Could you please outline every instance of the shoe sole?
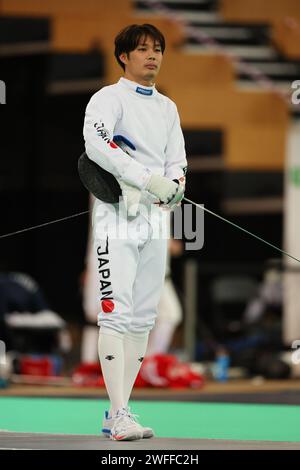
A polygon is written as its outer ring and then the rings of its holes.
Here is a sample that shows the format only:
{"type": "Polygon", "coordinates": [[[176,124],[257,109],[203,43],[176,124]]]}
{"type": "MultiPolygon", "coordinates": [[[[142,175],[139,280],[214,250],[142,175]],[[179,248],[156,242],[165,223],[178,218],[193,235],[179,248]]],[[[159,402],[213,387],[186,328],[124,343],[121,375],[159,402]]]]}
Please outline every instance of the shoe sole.
{"type": "Polygon", "coordinates": [[[126,441],[139,440],[143,438],[144,437],[140,434],[134,434],[132,435],[123,436],[111,435],[110,438],[111,440],[118,441],[126,441]]]}
{"type": "MultiPolygon", "coordinates": [[[[142,439],[148,439],[154,437],[154,433],[152,432],[146,432],[142,435],[142,439]]],[[[111,436],[110,431],[102,431],[102,435],[107,438],[110,438],[111,436]]]]}
{"type": "Polygon", "coordinates": [[[147,432],[143,433],[143,437],[144,439],[148,439],[154,437],[154,433],[149,431],[150,432],[147,432]]]}

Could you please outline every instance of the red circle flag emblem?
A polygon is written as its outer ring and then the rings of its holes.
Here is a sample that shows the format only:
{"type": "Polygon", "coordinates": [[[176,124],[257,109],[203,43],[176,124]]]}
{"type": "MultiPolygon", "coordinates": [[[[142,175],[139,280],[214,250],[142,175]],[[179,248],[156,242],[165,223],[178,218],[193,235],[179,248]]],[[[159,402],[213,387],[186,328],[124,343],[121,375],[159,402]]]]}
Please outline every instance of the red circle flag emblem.
{"type": "Polygon", "coordinates": [[[112,141],[108,144],[111,146],[111,147],[115,149],[119,147],[112,141]]]}
{"type": "Polygon", "coordinates": [[[103,300],[101,303],[102,309],[104,313],[109,313],[113,311],[115,306],[113,302],[110,300],[103,300]]]}

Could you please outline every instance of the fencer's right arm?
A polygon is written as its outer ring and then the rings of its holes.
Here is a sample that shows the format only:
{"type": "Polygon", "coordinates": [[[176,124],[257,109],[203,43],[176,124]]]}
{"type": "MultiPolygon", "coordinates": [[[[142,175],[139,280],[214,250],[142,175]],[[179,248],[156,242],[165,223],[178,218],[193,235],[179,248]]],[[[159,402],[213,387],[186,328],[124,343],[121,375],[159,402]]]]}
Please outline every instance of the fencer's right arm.
{"type": "Polygon", "coordinates": [[[91,98],[86,109],[83,132],[84,136],[86,153],[91,160],[107,171],[111,173],[118,179],[141,190],[145,189],[152,174],[150,170],[127,154],[113,142],[114,129],[117,122],[121,115],[122,110],[117,96],[104,90],[101,90],[91,98]]]}

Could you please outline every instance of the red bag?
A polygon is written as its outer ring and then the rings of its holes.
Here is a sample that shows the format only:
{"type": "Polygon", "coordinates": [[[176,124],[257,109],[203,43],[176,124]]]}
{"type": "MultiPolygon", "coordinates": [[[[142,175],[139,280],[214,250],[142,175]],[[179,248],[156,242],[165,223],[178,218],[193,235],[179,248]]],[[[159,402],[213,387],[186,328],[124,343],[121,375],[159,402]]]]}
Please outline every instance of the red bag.
{"type": "Polygon", "coordinates": [[[148,386],[170,388],[203,388],[205,380],[202,375],[192,370],[191,366],[187,363],[181,363],[174,355],[159,355],[159,354],[144,358],[142,366],[134,387],[143,387],[148,386]]]}
{"type": "Polygon", "coordinates": [[[88,387],[103,387],[105,386],[103,377],[101,371],[101,366],[97,363],[84,363],[77,366],[72,375],[72,379],[73,383],[77,386],[88,387]]]}

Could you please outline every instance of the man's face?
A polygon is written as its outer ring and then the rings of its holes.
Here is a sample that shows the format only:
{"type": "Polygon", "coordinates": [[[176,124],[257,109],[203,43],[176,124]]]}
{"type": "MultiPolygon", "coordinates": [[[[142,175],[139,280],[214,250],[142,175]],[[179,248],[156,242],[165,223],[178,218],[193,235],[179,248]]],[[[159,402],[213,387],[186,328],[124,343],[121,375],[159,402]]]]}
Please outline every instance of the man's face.
{"type": "Polygon", "coordinates": [[[146,86],[151,86],[155,81],[155,79],[160,69],[162,58],[162,53],[160,43],[154,43],[153,39],[149,37],[146,37],[141,39],[136,49],[132,51],[128,54],[124,53],[120,54],[120,58],[125,65],[125,72],[124,77],[146,86]]]}

